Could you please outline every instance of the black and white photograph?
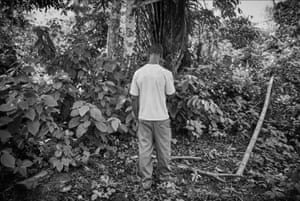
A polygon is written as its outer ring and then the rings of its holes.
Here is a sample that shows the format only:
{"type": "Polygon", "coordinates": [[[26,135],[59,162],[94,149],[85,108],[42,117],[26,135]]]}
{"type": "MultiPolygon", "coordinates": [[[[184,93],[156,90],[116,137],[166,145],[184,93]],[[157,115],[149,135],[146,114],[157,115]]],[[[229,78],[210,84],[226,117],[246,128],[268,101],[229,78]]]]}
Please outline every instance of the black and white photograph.
{"type": "Polygon", "coordinates": [[[0,0],[0,201],[300,201],[300,0],[0,0]]]}

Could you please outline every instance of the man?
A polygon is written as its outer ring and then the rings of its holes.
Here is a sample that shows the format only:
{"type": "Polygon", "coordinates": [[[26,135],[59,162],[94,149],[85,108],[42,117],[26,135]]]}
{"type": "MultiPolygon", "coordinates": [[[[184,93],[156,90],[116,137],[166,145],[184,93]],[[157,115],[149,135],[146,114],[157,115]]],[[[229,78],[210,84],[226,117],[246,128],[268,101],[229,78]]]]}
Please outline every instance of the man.
{"type": "Polygon", "coordinates": [[[173,95],[175,92],[173,77],[172,73],[168,70],[164,68],[159,64],[163,51],[162,46],[158,44],[153,44],[149,51],[150,56],[148,64],[145,65],[136,71],[133,77],[130,90],[130,93],[133,97],[133,110],[135,115],[139,121],[138,131],[137,131],[139,146],[139,170],[142,181],[142,185],[145,190],[150,189],[152,184],[152,178],[153,166],[151,156],[155,145],[157,154],[159,178],[163,181],[168,181],[172,180],[171,174],[171,170],[169,165],[171,153],[171,130],[169,117],[166,103],[167,97],[173,95]]]}

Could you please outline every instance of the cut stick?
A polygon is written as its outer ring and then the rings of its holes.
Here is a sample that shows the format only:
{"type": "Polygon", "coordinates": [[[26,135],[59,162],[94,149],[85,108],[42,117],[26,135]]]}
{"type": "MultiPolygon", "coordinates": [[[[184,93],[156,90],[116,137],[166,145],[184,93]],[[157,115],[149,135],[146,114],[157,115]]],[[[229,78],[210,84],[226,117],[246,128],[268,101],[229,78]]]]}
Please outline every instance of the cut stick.
{"type": "Polygon", "coordinates": [[[214,173],[201,170],[196,168],[192,168],[194,172],[196,172],[200,174],[210,176],[214,178],[219,181],[224,183],[226,181],[222,179],[221,179],[217,173],[214,173]]]}
{"type": "Polygon", "coordinates": [[[179,164],[179,165],[175,167],[179,168],[192,171],[200,174],[212,177],[217,180],[224,183],[226,181],[224,180],[219,177],[217,173],[214,173],[201,170],[197,168],[193,168],[183,164],[179,164]]]}
{"type": "Polygon", "coordinates": [[[253,149],[256,142],[258,136],[262,127],[265,116],[269,105],[272,88],[274,77],[275,76],[272,76],[269,82],[268,86],[265,100],[263,108],[258,121],[255,129],[253,134],[246,151],[244,154],[243,160],[242,161],[236,174],[240,176],[244,174],[243,173],[247,164],[251,153],[253,149]]]}
{"type": "Polygon", "coordinates": [[[173,156],[172,155],[171,160],[181,159],[196,160],[203,160],[203,157],[199,157],[189,156],[173,156]]]}

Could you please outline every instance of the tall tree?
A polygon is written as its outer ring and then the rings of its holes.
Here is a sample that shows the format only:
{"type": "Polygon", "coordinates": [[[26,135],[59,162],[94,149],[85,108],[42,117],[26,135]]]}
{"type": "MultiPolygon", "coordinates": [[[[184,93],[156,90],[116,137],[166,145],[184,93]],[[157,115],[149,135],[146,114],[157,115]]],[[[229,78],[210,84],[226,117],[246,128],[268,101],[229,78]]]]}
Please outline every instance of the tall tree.
{"type": "Polygon", "coordinates": [[[112,0],[111,3],[110,12],[110,16],[108,24],[107,43],[107,49],[108,57],[114,59],[117,57],[117,52],[119,51],[118,46],[119,48],[120,27],[120,17],[121,5],[121,1],[119,0],[112,0]]]}
{"type": "MultiPolygon", "coordinates": [[[[137,15],[138,19],[137,28],[138,45],[141,51],[146,49],[152,43],[161,43],[164,48],[164,57],[173,72],[176,73],[180,65],[182,60],[186,54],[188,46],[188,38],[199,25],[209,18],[209,22],[213,25],[217,25],[216,20],[217,18],[212,17],[213,13],[207,9],[205,5],[202,4],[202,1],[196,0],[149,0],[141,2],[137,5],[137,15]]],[[[214,6],[221,10],[221,17],[235,17],[235,9],[239,1],[237,0],[214,0],[214,6]]]]}

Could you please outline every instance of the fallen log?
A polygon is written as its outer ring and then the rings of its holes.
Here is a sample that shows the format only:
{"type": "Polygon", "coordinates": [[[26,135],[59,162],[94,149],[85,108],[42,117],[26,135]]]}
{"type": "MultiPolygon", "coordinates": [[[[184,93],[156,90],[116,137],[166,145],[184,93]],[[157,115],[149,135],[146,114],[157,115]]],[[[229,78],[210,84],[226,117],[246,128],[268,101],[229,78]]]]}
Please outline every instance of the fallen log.
{"type": "Polygon", "coordinates": [[[269,82],[268,86],[265,100],[263,108],[258,121],[255,129],[253,134],[246,151],[244,154],[243,159],[238,169],[236,174],[240,176],[242,176],[249,159],[252,151],[256,142],[258,136],[262,127],[265,116],[269,105],[272,88],[274,77],[275,76],[272,76],[269,82]]]}

